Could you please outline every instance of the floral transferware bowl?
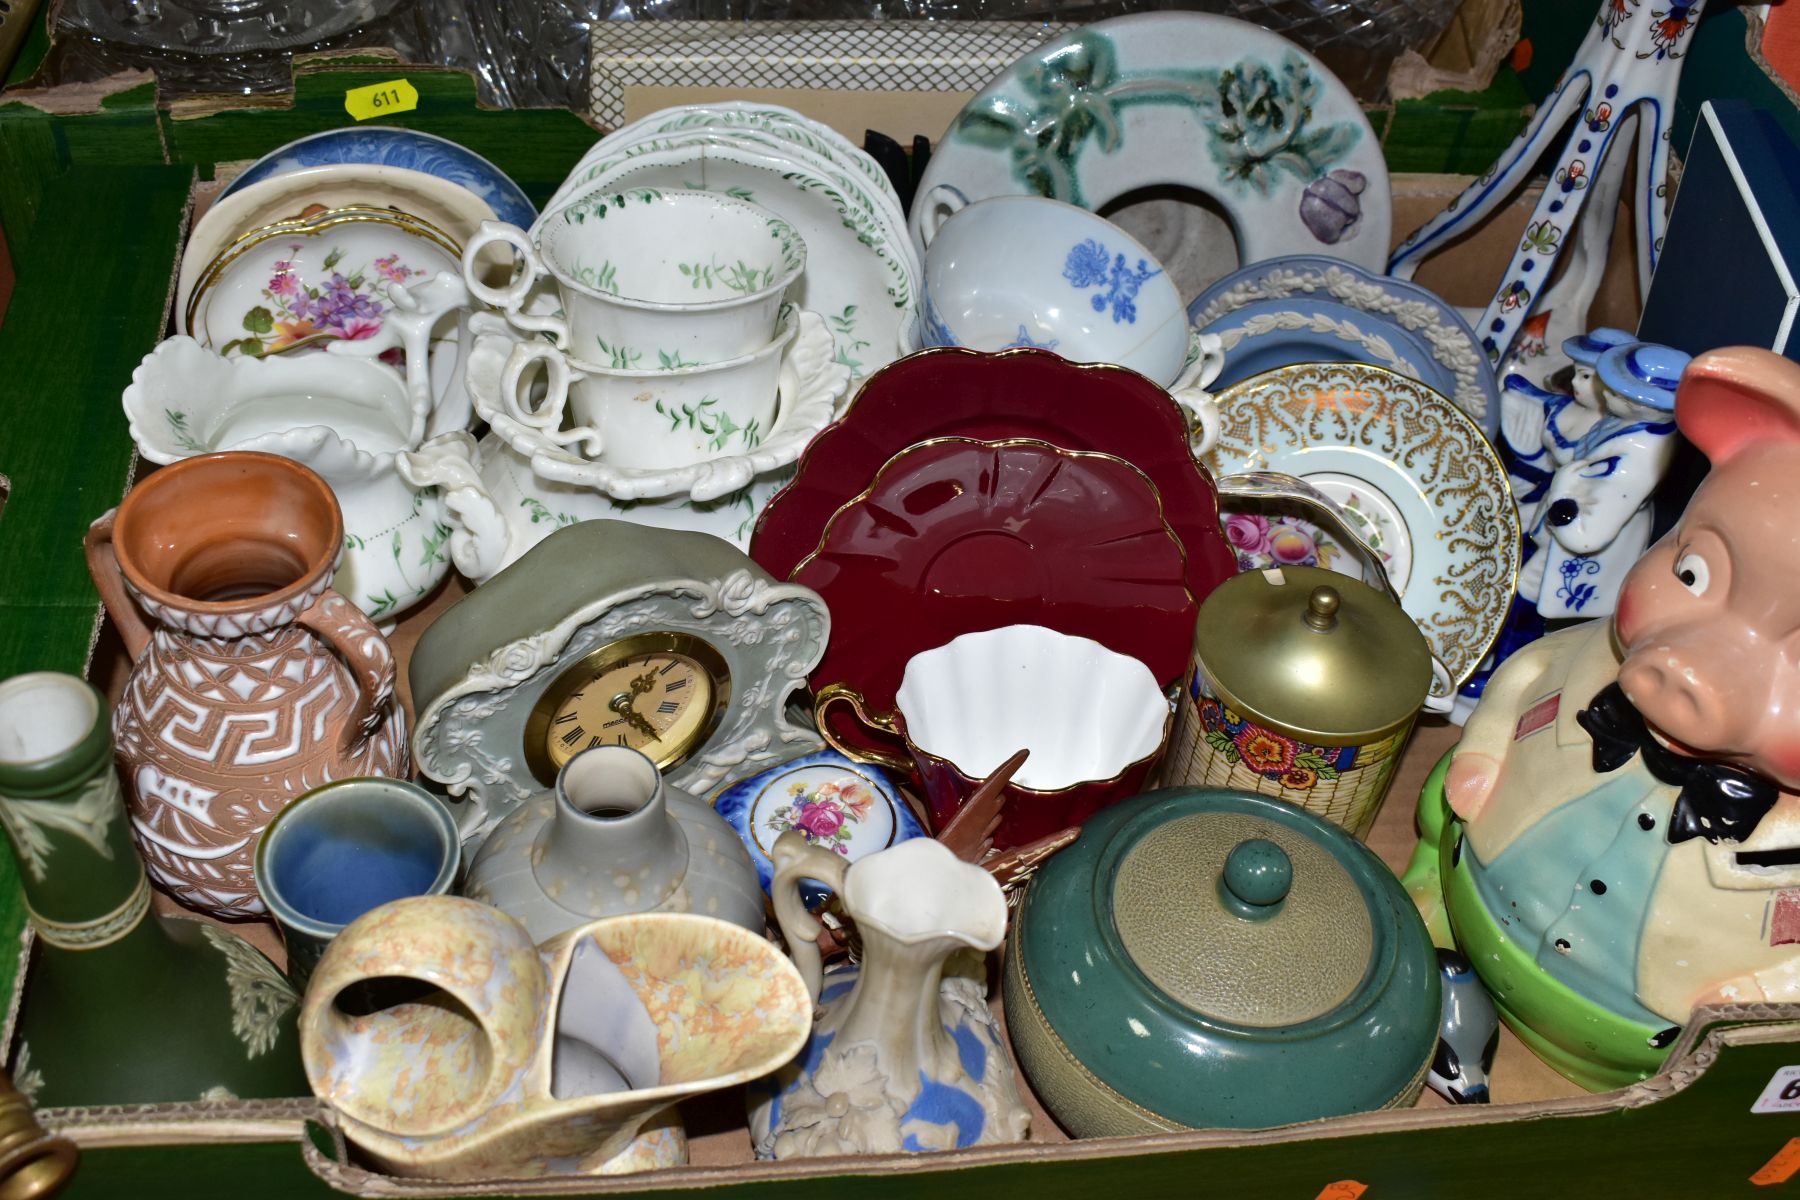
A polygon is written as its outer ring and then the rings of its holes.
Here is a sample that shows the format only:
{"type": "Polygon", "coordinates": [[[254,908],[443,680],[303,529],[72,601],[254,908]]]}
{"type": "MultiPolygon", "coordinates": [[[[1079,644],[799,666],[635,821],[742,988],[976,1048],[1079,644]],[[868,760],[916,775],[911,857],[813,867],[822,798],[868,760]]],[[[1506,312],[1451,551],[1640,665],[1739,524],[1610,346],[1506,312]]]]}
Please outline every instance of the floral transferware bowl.
{"type": "Polygon", "coordinates": [[[174,310],[177,333],[193,334],[185,317],[198,280],[216,258],[251,232],[278,222],[300,219],[308,210],[351,208],[375,209],[424,221],[445,233],[457,245],[465,244],[483,222],[495,219],[494,211],[479,196],[448,180],[407,168],[352,163],[304,168],[251,184],[222,196],[196,218],[182,254],[174,310]]]}
{"type": "Polygon", "coordinates": [[[1188,347],[1187,317],[1174,283],[1154,256],[1122,229],[1086,210],[1043,197],[1003,196],[968,204],[943,221],[926,254],[922,333],[926,344],[994,351],[1026,346],[1046,348],[1074,361],[1113,363],[1139,372],[1169,388],[1183,371],[1188,347]]]}

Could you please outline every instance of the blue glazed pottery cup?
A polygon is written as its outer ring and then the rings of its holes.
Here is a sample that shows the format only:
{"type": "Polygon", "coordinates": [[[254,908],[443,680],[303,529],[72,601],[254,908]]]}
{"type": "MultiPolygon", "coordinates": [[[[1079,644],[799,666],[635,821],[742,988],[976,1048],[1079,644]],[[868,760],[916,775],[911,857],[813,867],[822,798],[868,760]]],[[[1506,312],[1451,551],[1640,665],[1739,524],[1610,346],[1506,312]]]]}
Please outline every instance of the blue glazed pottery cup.
{"type": "Polygon", "coordinates": [[[408,781],[379,777],[358,777],[327,784],[302,794],[272,820],[260,838],[254,862],[255,884],[280,929],[288,952],[288,976],[301,989],[332,939],[360,915],[384,903],[406,897],[450,893],[460,867],[460,840],[452,815],[434,796],[408,781]]]}

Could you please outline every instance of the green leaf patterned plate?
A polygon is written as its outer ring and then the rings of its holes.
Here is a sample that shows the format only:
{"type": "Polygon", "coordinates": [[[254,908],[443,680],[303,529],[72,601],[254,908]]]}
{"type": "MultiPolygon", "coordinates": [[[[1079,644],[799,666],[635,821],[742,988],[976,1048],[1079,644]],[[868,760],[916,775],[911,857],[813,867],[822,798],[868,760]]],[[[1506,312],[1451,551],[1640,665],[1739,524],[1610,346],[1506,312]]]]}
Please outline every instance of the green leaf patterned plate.
{"type": "Polygon", "coordinates": [[[915,244],[923,249],[943,212],[935,191],[944,186],[970,201],[998,195],[1042,195],[1093,209],[1139,189],[1167,184],[1197,189],[1221,205],[1237,233],[1242,263],[1293,254],[1332,255],[1379,272],[1385,270],[1392,214],[1388,172],[1375,134],[1349,91],[1317,60],[1281,36],[1232,18],[1187,12],[1151,12],[1100,21],[1046,43],[1015,63],[963,109],[940,140],[922,180],[909,222],[915,244]]]}

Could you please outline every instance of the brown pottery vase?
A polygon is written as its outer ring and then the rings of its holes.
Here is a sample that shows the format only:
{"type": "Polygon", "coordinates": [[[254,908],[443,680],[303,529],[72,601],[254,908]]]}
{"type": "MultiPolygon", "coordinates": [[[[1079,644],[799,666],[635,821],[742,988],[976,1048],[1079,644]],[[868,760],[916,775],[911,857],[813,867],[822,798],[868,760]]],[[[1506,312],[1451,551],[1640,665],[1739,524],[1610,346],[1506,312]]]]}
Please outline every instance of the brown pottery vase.
{"type": "Polygon", "coordinates": [[[161,469],[140,482],[117,508],[94,522],[85,540],[90,573],[136,664],[114,715],[115,754],[125,780],[133,832],[152,878],[186,907],[231,919],[264,913],[251,872],[260,831],[293,797],[336,778],[372,775],[406,776],[409,769],[404,713],[393,697],[394,663],[388,644],[362,613],[327,585],[343,544],[342,517],[330,487],[309,469],[278,456],[240,452],[199,456],[161,469]]]}

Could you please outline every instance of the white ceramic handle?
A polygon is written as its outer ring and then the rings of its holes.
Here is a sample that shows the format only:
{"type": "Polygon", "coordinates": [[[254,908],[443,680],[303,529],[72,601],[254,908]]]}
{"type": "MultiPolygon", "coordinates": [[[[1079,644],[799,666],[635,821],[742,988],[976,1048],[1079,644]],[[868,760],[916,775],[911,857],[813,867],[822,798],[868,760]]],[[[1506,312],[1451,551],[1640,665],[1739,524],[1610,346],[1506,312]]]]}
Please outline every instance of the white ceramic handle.
{"type": "Polygon", "coordinates": [[[914,203],[921,205],[922,217],[920,227],[922,241],[927,247],[936,236],[944,222],[971,203],[968,197],[959,189],[947,183],[939,183],[914,203]]]}
{"type": "Polygon", "coordinates": [[[447,270],[411,287],[397,282],[386,285],[390,308],[383,321],[382,328],[371,338],[355,340],[339,339],[327,344],[328,352],[350,357],[373,358],[397,346],[403,351],[405,381],[410,412],[406,444],[417,445],[423,438],[436,404],[430,377],[430,348],[432,331],[446,314],[470,304],[470,293],[463,280],[447,270]]]}
{"type": "Polygon", "coordinates": [[[1181,372],[1172,386],[1170,391],[1205,390],[1217,379],[1225,364],[1225,355],[1222,337],[1216,334],[1203,333],[1190,329],[1185,363],[1181,372]]]}
{"type": "Polygon", "coordinates": [[[527,314],[524,309],[532,290],[546,273],[542,260],[529,234],[515,226],[499,221],[484,221],[465,248],[462,261],[463,279],[472,296],[505,313],[509,322],[521,330],[549,334],[564,344],[568,342],[567,322],[558,317],[527,314]],[[510,281],[501,288],[491,287],[481,281],[476,260],[482,250],[494,244],[505,244],[523,262],[523,270],[514,267],[510,281]]]}
{"type": "Polygon", "coordinates": [[[462,259],[463,279],[471,294],[486,304],[511,314],[522,308],[531,289],[544,272],[530,236],[523,230],[506,222],[484,221],[464,248],[462,259]],[[498,289],[481,282],[477,260],[482,251],[494,244],[506,244],[523,263],[523,270],[513,269],[508,283],[498,289]]]}
{"type": "Polygon", "coordinates": [[[1452,711],[1455,703],[1456,693],[1448,668],[1436,654],[1431,654],[1431,666],[1433,678],[1423,705],[1424,711],[1436,714],[1446,714],[1452,711]]]}
{"type": "Polygon", "coordinates": [[[397,470],[408,485],[415,488],[437,487],[454,529],[448,542],[452,561],[460,573],[479,584],[495,573],[504,561],[511,540],[508,525],[478,472],[478,448],[474,438],[464,431],[453,431],[429,440],[414,451],[403,452],[396,456],[397,470]]]}
{"type": "Polygon", "coordinates": [[[1203,387],[1192,387],[1174,391],[1170,394],[1188,418],[1190,451],[1196,459],[1203,458],[1217,445],[1221,425],[1217,404],[1203,387]]]}
{"type": "Polygon", "coordinates": [[[570,383],[579,374],[571,369],[565,356],[558,348],[543,342],[521,342],[514,346],[506,361],[501,380],[501,400],[509,417],[558,445],[580,444],[587,455],[598,459],[603,441],[598,430],[584,426],[566,430],[562,428],[570,383]],[[538,360],[544,364],[546,392],[543,402],[534,409],[528,406],[522,395],[523,375],[538,360]]]}
{"type": "Polygon", "coordinates": [[[803,878],[815,877],[833,891],[841,894],[848,871],[848,862],[842,856],[808,842],[804,834],[791,828],[777,838],[771,855],[773,870],[771,895],[778,926],[812,998],[817,1001],[822,987],[822,957],[817,941],[823,926],[806,908],[799,889],[803,878]]]}

